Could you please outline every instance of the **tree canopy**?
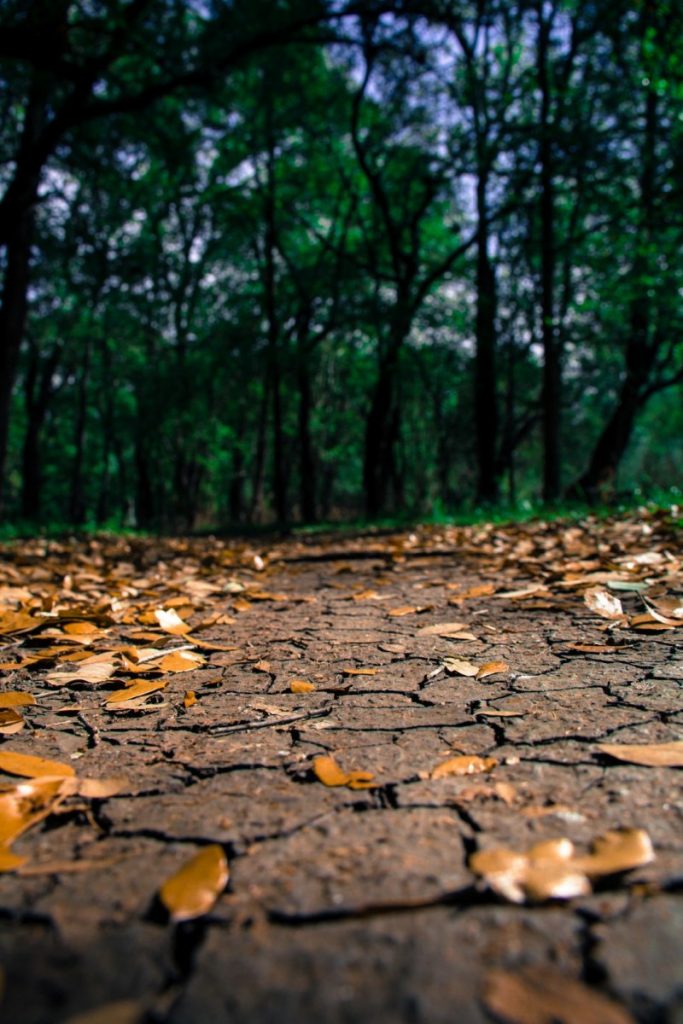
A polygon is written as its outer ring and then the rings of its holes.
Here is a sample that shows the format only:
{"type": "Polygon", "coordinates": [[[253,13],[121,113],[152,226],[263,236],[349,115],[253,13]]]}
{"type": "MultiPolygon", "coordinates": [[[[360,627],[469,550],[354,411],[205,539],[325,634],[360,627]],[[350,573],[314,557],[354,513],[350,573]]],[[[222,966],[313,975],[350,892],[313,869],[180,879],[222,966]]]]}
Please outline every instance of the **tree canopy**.
{"type": "Polygon", "coordinates": [[[400,2],[172,0],[7,0],[0,15],[0,489],[5,520],[173,528],[431,512],[502,501],[612,498],[625,490],[674,487],[682,478],[683,270],[679,256],[683,233],[680,161],[683,138],[683,13],[675,2],[542,0],[404,0],[400,2]]]}

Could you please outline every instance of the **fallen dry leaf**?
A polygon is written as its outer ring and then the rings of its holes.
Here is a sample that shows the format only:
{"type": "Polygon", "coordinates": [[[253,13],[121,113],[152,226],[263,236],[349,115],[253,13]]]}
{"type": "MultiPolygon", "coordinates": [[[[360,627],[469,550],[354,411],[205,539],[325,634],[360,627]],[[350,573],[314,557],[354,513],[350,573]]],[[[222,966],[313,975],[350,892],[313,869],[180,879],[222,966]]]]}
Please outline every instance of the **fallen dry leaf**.
{"type": "Polygon", "coordinates": [[[174,673],[191,671],[204,664],[206,660],[204,656],[198,652],[187,650],[177,652],[173,652],[166,655],[160,661],[158,666],[159,670],[165,673],[174,673]]]}
{"type": "Polygon", "coordinates": [[[683,767],[683,741],[673,741],[668,743],[652,744],[598,744],[598,750],[618,760],[645,766],[660,767],[683,767]]]}
{"type": "Polygon", "coordinates": [[[311,692],[316,689],[315,684],[299,679],[292,679],[289,684],[291,692],[299,694],[311,692]]]}
{"type": "Polygon", "coordinates": [[[431,779],[437,779],[452,775],[468,775],[481,772],[490,772],[498,763],[496,759],[487,757],[483,758],[477,755],[458,755],[439,764],[431,773],[431,779]]]}
{"type": "Polygon", "coordinates": [[[508,672],[509,670],[509,666],[506,662],[500,661],[494,661],[483,664],[476,673],[476,678],[482,679],[492,675],[496,675],[508,672]]]}
{"type": "Polygon", "coordinates": [[[0,708],[0,734],[7,735],[14,735],[23,729],[25,725],[25,721],[21,715],[15,709],[11,708],[0,708]]]}
{"type": "Polygon", "coordinates": [[[582,983],[561,973],[555,968],[542,965],[528,965],[515,972],[495,969],[488,972],[484,982],[483,1001],[487,1009],[505,1024],[635,1024],[634,1018],[616,1002],[582,983]]]}
{"type": "Polygon", "coordinates": [[[10,774],[28,778],[53,777],[67,777],[75,775],[74,769],[66,764],[3,749],[0,752],[0,770],[10,774]]]}
{"type": "Polygon", "coordinates": [[[189,690],[185,692],[183,699],[183,706],[187,709],[193,706],[197,701],[196,692],[193,690],[189,690]]]}
{"type": "Polygon", "coordinates": [[[127,702],[148,695],[167,686],[167,680],[159,679],[153,680],[144,680],[122,689],[113,691],[107,696],[106,701],[107,705],[127,702]]]}
{"type": "Polygon", "coordinates": [[[423,627],[417,631],[416,636],[436,636],[448,638],[463,639],[477,639],[468,632],[469,628],[468,624],[457,622],[442,622],[423,627]]]}
{"type": "Polygon", "coordinates": [[[81,664],[75,669],[70,671],[61,670],[47,673],[44,680],[53,688],[64,686],[71,682],[87,682],[94,685],[110,680],[116,672],[116,668],[112,661],[96,661],[91,663],[81,664]]]}
{"type": "Polygon", "coordinates": [[[177,922],[193,919],[209,912],[228,882],[229,874],[227,859],[221,846],[214,844],[207,846],[185,863],[183,867],[166,881],[159,890],[159,898],[168,911],[172,920],[177,922]]]}
{"type": "Polygon", "coordinates": [[[348,772],[343,771],[331,755],[318,755],[313,760],[313,770],[318,780],[328,787],[338,787],[345,786],[353,790],[373,788],[374,775],[368,772],[355,770],[348,772]]]}
{"type": "Polygon", "coordinates": [[[473,677],[477,675],[479,671],[479,667],[473,663],[466,660],[451,658],[444,658],[443,665],[447,673],[452,674],[456,674],[467,677],[473,677]]]}
{"type": "Polygon", "coordinates": [[[189,633],[192,627],[182,620],[174,608],[168,609],[155,609],[154,616],[160,627],[164,632],[174,635],[183,635],[189,633]]]}
{"type": "Polygon", "coordinates": [[[21,691],[6,691],[0,693],[0,708],[11,708],[21,706],[36,705],[36,699],[32,694],[21,691]]]}
{"type": "Polygon", "coordinates": [[[595,840],[590,855],[577,856],[572,842],[564,837],[539,843],[522,853],[502,847],[497,847],[476,852],[469,860],[470,869],[484,880],[490,888],[512,902],[543,902],[550,899],[567,899],[590,893],[592,878],[625,872],[649,863],[654,859],[654,852],[647,831],[636,829],[610,831],[595,840]]]}
{"type": "Polygon", "coordinates": [[[376,668],[344,668],[340,670],[344,676],[373,676],[377,674],[379,670],[376,668]]]}
{"type": "Polygon", "coordinates": [[[620,599],[612,594],[606,589],[599,587],[592,587],[585,591],[584,596],[584,600],[587,606],[598,615],[610,619],[619,619],[624,617],[624,612],[620,599]]]}

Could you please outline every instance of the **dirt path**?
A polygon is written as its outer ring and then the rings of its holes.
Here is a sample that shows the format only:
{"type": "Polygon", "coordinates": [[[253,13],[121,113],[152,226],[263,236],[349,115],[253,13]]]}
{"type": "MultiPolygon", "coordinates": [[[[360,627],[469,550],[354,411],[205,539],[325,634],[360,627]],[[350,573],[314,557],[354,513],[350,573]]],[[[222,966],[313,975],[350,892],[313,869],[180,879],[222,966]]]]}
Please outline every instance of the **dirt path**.
{"type": "MultiPolygon", "coordinates": [[[[0,600],[2,691],[30,694],[38,701],[4,717],[0,751],[48,758],[99,784],[41,791],[20,807],[23,834],[9,841],[18,864],[0,878],[0,959],[6,980],[1,1020],[18,1024],[60,1021],[140,1022],[426,1022],[681,1022],[683,1018],[683,836],[680,798],[683,658],[678,617],[683,581],[676,535],[661,517],[577,525],[449,530],[248,548],[212,542],[97,542],[88,546],[32,544],[5,549],[0,600]],[[220,844],[229,861],[230,881],[207,915],[173,924],[157,896],[163,882],[207,844],[220,844]],[[503,856],[499,872],[474,873],[477,852],[503,847],[519,852],[561,836],[576,846],[568,867],[555,846],[530,862],[503,856]],[[600,744],[647,745],[653,765],[632,764],[600,749],[600,744]],[[593,841],[611,831],[624,865],[587,859],[593,841]],[[127,684],[159,683],[136,700],[110,700],[127,684]],[[321,782],[330,755],[340,769],[341,786],[321,782]],[[158,661],[182,647],[191,664],[158,661]],[[354,770],[372,774],[354,787],[354,770]],[[102,1017],[80,1015],[108,1005],[102,1017]]],[[[19,800],[11,758],[1,800],[19,800]]]]}

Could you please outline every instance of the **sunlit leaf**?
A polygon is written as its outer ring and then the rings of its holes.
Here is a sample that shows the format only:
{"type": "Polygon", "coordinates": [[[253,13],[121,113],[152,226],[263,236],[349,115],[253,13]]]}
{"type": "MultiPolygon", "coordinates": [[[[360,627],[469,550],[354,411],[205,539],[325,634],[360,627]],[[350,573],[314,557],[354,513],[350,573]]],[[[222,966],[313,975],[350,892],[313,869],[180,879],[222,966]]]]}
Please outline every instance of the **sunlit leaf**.
{"type": "Polygon", "coordinates": [[[207,913],[212,909],[218,897],[224,890],[229,878],[228,864],[222,847],[216,844],[203,848],[163,884],[159,892],[159,897],[174,921],[182,921],[192,919],[207,913]]]}
{"type": "Polygon", "coordinates": [[[485,678],[492,675],[496,675],[508,672],[509,670],[509,666],[506,662],[500,661],[494,661],[483,664],[477,671],[476,676],[479,679],[485,678]]]}
{"type": "Polygon", "coordinates": [[[15,709],[11,708],[0,708],[0,734],[7,735],[14,735],[23,729],[25,722],[23,718],[15,709]]]}
{"type": "Polygon", "coordinates": [[[193,690],[189,690],[185,692],[183,699],[183,706],[187,709],[195,705],[197,702],[196,692],[193,690]]]}
{"type": "Polygon", "coordinates": [[[158,690],[165,688],[168,681],[164,679],[155,679],[153,680],[144,680],[134,684],[129,687],[111,692],[106,699],[107,704],[116,704],[133,700],[137,698],[144,697],[158,690]]]}
{"type": "Polygon", "coordinates": [[[431,773],[431,778],[436,779],[453,775],[468,775],[481,772],[490,772],[498,763],[496,759],[488,757],[484,758],[477,755],[459,755],[448,759],[437,766],[431,773]]]}
{"type": "Polygon", "coordinates": [[[345,786],[351,789],[362,789],[373,788],[374,774],[363,771],[353,771],[347,772],[343,771],[331,755],[318,755],[313,760],[313,770],[317,778],[325,785],[329,787],[336,787],[345,786]]]}
{"type": "Polygon", "coordinates": [[[74,769],[70,765],[26,754],[0,749],[0,770],[13,775],[31,778],[39,778],[44,776],[63,777],[75,775],[74,769]]]}
{"type": "Polygon", "coordinates": [[[174,609],[160,609],[154,610],[154,616],[160,627],[163,631],[175,635],[183,635],[190,632],[192,627],[182,620],[178,614],[174,609]]]}
{"type": "Polygon", "coordinates": [[[6,691],[0,693],[0,708],[9,708],[21,706],[36,705],[36,699],[32,694],[22,691],[6,691]]]}
{"type": "Polygon", "coordinates": [[[598,587],[594,587],[585,591],[584,596],[584,600],[587,606],[597,614],[603,617],[611,619],[618,619],[624,617],[624,612],[620,599],[603,588],[598,587]]]}
{"type": "Polygon", "coordinates": [[[455,674],[468,677],[473,677],[477,675],[479,670],[478,666],[473,663],[466,660],[451,658],[445,658],[443,662],[444,667],[447,673],[451,674],[455,674]]]}
{"type": "Polygon", "coordinates": [[[59,670],[45,674],[45,681],[54,688],[66,685],[72,682],[85,682],[96,685],[110,680],[116,671],[116,666],[110,661],[97,661],[81,664],[76,668],[69,671],[59,670]]]}
{"type": "Polygon", "coordinates": [[[158,666],[161,671],[165,673],[175,673],[188,671],[192,671],[205,663],[206,659],[202,654],[194,651],[181,651],[167,654],[160,661],[158,666]]]}
{"type": "Polygon", "coordinates": [[[299,694],[311,692],[316,689],[315,684],[299,679],[292,679],[290,682],[290,692],[299,694]]]}

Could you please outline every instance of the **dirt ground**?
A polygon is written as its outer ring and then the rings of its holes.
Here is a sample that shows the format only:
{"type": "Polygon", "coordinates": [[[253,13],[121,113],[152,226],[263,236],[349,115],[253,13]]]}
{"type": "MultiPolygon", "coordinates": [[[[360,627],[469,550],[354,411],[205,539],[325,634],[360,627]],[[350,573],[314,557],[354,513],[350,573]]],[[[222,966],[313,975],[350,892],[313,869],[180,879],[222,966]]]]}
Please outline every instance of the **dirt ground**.
{"type": "MultiPolygon", "coordinates": [[[[302,538],[246,545],[216,540],[43,542],[8,545],[0,552],[0,693],[26,693],[37,701],[4,713],[0,751],[50,759],[99,784],[30,799],[0,877],[0,959],[5,983],[0,1018],[8,1024],[137,1024],[404,1022],[411,1024],[683,1022],[683,840],[681,790],[683,586],[680,539],[666,515],[643,514],[626,519],[505,527],[419,528],[412,533],[302,538]],[[216,843],[225,851],[231,877],[206,914],[175,921],[159,898],[160,886],[198,851],[216,843]],[[570,839],[575,872],[541,858],[532,882],[523,855],[541,841],[570,839]],[[635,857],[604,870],[588,852],[608,832],[617,844],[639,838],[635,857]],[[505,848],[501,871],[476,871],[477,853],[505,848]],[[629,759],[600,748],[604,744],[647,747],[644,765],[629,759]],[[110,697],[141,682],[159,685],[129,700],[110,697]],[[182,648],[195,662],[159,661],[182,648]],[[331,755],[338,785],[324,783],[331,755]]],[[[9,759],[0,799],[19,801],[22,784],[9,759]]]]}

